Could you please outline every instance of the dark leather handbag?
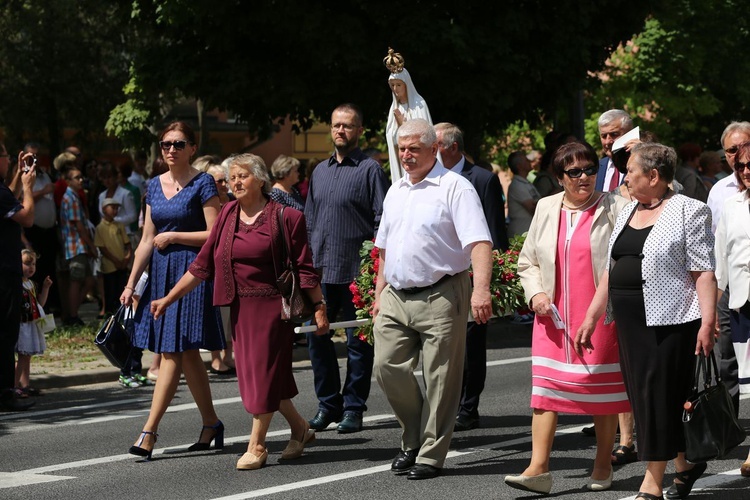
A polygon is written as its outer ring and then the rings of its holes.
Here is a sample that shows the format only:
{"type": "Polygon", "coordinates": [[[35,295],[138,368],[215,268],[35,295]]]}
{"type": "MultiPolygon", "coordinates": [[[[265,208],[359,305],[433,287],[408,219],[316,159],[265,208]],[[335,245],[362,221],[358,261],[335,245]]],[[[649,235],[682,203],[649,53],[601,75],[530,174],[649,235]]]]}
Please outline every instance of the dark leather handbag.
{"type": "Polygon", "coordinates": [[[736,418],[731,397],[720,377],[714,353],[712,351],[707,359],[701,352],[696,358],[696,368],[692,392],[685,404],[682,418],[686,445],[685,458],[694,464],[723,457],[733,449],[744,441],[746,434],[736,418]],[[703,377],[703,390],[698,390],[703,377]]]}
{"type": "Polygon", "coordinates": [[[132,325],[132,320],[126,320],[126,316],[130,308],[122,304],[119,309],[103,323],[96,336],[94,342],[113,366],[122,369],[130,356],[133,347],[132,338],[132,328],[126,328],[126,324],[132,325]]]}
{"type": "Polygon", "coordinates": [[[291,257],[289,238],[284,221],[284,208],[282,207],[278,212],[279,225],[283,243],[282,249],[283,253],[282,261],[285,267],[277,279],[277,286],[282,296],[281,319],[287,321],[294,323],[301,324],[311,320],[314,314],[314,305],[307,295],[302,289],[300,285],[299,275],[291,257]]]}

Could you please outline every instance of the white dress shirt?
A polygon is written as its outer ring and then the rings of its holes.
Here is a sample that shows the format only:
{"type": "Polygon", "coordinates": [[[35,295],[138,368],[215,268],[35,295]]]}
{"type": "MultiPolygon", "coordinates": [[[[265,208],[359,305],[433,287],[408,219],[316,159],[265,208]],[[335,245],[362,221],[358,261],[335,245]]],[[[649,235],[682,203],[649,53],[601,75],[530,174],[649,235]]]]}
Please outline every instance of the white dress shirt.
{"type": "Polygon", "coordinates": [[[435,165],[423,180],[415,184],[411,183],[407,174],[389,189],[384,201],[383,214],[375,243],[378,248],[386,249],[385,274],[386,281],[396,289],[428,286],[434,284],[446,275],[454,275],[469,268],[472,244],[483,241],[491,242],[491,237],[479,198],[472,184],[462,176],[447,169],[437,160],[435,165]]]}
{"type": "MultiPolygon", "coordinates": [[[[613,163],[611,159],[608,159],[607,167],[604,180],[603,189],[604,192],[608,191],[610,183],[614,174],[617,170],[613,163]]],[[[620,174],[618,185],[621,184],[624,177],[624,174],[618,172],[619,176],[620,174]]]]}
{"type": "Polygon", "coordinates": [[[716,234],[716,243],[715,248],[717,264],[716,269],[716,276],[719,289],[724,290],[729,286],[730,293],[729,300],[729,308],[737,310],[744,306],[750,296],[750,203],[745,193],[737,193],[725,201],[723,212],[726,216],[721,219],[716,234]]]}
{"type": "Polygon", "coordinates": [[[712,224],[712,231],[715,233],[721,220],[724,207],[727,200],[735,195],[739,192],[739,185],[734,174],[731,174],[726,177],[716,182],[709,192],[707,203],[711,210],[713,219],[712,224]]]}

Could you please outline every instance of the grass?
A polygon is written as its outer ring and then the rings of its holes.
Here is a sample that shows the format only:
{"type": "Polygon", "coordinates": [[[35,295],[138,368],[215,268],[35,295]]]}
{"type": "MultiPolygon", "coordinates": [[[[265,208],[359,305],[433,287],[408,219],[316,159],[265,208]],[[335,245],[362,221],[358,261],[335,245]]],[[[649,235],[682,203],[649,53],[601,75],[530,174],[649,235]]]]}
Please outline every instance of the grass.
{"type": "Polygon", "coordinates": [[[98,325],[87,325],[83,326],[60,326],[46,335],[47,349],[43,355],[35,356],[32,362],[32,366],[36,366],[41,371],[67,371],[73,369],[77,363],[88,363],[104,359],[93,341],[98,330],[98,325]]]}

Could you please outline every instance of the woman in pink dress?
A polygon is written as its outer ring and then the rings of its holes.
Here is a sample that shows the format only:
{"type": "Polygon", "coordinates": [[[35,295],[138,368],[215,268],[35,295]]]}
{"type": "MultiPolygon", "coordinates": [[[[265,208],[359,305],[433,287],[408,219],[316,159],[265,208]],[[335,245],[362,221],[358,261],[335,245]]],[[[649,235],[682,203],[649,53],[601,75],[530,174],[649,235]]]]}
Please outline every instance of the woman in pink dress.
{"type": "Polygon", "coordinates": [[[565,191],[539,200],[524,246],[520,254],[518,269],[526,297],[536,315],[533,329],[532,348],[532,455],[530,464],[519,476],[506,476],[505,482],[513,488],[549,494],[552,486],[549,462],[559,412],[594,415],[597,444],[597,452],[588,488],[595,491],[609,489],[612,481],[611,451],[614,443],[618,413],[630,411],[619,363],[618,344],[614,325],[598,324],[591,350],[582,350],[575,343],[575,336],[595,292],[599,277],[606,267],[607,245],[618,213],[628,202],[623,198],[594,191],[599,159],[591,146],[578,142],[563,145],[554,156],[551,167],[565,191]]]}
{"type": "Polygon", "coordinates": [[[307,421],[298,413],[291,400],[298,392],[292,372],[293,324],[280,320],[281,297],[276,285],[276,279],[285,267],[283,231],[289,236],[290,256],[298,271],[301,287],[315,305],[316,335],[327,334],[329,329],[325,304],[307,240],[305,221],[302,213],[292,208],[284,208],[283,227],[278,214],[281,206],[269,198],[272,182],[263,160],[254,154],[242,154],[232,158],[229,181],[237,200],[224,204],[208,239],[189,269],[167,296],[151,303],[151,311],[155,318],[163,314],[169,305],[204,281],[214,279],[214,306],[229,306],[236,367],[240,393],[245,409],[254,416],[247,452],[237,461],[237,469],[244,470],[258,469],[264,465],[268,456],[265,441],[272,416],[278,410],[291,426],[291,438],[280,458],[287,460],[300,457],[306,445],[316,438],[307,421]]]}

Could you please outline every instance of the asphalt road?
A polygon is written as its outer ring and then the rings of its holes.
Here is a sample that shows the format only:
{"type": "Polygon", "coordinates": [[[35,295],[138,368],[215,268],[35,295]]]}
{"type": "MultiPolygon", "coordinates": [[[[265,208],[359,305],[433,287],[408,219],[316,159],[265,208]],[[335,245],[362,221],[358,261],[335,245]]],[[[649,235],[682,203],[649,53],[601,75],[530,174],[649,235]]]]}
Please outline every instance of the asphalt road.
{"type": "MultiPolygon", "coordinates": [[[[27,499],[233,499],[256,498],[373,499],[536,498],[505,486],[503,476],[522,472],[530,458],[530,328],[508,328],[502,324],[491,327],[487,385],[481,405],[481,428],[455,434],[442,477],[425,481],[410,481],[389,471],[390,462],[399,447],[400,429],[374,380],[363,432],[341,436],[334,429],[318,433],[316,441],[299,460],[283,463],[279,456],[290,436],[281,415],[274,417],[268,438],[269,458],[266,467],[257,471],[237,471],[234,464],[246,448],[251,421],[240,401],[235,379],[211,377],[214,402],[227,430],[224,449],[189,454],[185,448],[197,440],[201,422],[186,385],[181,382],[175,401],[161,424],[153,462],[145,462],[126,453],[144,424],[152,388],[124,389],[113,383],[48,390],[31,413],[0,414],[0,498],[27,499]]],[[[645,468],[640,462],[615,470],[613,489],[595,494],[584,489],[594,455],[594,440],[581,434],[580,428],[590,423],[589,417],[561,415],[551,463],[554,482],[552,497],[611,499],[634,498],[645,468]]],[[[738,467],[747,454],[748,440],[727,458],[711,463],[690,498],[750,499],[750,480],[739,476],[738,467]]],[[[317,411],[309,362],[295,363],[295,374],[300,393],[293,401],[305,417],[310,418],[317,411]]],[[[750,401],[744,400],[740,419],[747,428],[750,424],[750,401]]]]}

